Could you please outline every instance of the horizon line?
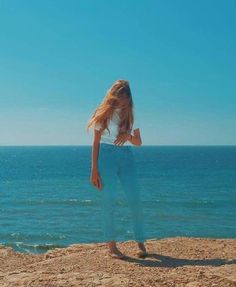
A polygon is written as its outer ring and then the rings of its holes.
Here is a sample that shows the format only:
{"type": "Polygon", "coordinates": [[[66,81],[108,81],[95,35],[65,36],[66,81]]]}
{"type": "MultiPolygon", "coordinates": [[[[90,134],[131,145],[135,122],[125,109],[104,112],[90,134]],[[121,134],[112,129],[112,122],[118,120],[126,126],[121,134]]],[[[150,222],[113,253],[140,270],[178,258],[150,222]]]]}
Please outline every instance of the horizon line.
{"type": "MultiPolygon", "coordinates": [[[[82,145],[78,144],[77,145],[69,144],[68,145],[64,144],[41,144],[37,145],[26,144],[22,145],[0,145],[0,147],[77,147],[84,146],[84,147],[88,146],[92,146],[92,144],[86,144],[82,145]]],[[[236,144],[151,144],[140,145],[142,146],[228,146],[235,147],[236,145],[236,144]]],[[[131,146],[135,147],[135,145],[123,145],[126,146],[131,146]]]]}

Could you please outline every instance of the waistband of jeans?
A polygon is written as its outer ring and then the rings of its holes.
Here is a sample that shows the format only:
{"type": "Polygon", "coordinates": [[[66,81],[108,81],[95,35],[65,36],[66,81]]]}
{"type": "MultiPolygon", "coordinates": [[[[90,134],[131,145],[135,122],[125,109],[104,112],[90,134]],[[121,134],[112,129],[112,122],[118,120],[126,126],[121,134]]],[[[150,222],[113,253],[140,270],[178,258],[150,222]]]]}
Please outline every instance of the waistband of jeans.
{"type": "Polygon", "coordinates": [[[101,142],[100,145],[100,147],[107,149],[114,150],[127,150],[131,149],[131,146],[125,145],[118,146],[120,145],[118,145],[105,143],[101,142]]]}

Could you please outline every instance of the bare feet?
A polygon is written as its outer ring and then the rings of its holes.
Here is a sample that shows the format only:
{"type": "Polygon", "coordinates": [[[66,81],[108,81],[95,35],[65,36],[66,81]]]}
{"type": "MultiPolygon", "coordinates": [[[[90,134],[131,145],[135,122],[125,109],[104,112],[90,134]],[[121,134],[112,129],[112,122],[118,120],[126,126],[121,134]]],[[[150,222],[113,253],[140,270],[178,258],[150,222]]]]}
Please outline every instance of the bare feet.
{"type": "Polygon", "coordinates": [[[113,251],[112,252],[110,249],[109,254],[112,258],[121,259],[125,259],[126,256],[120,251],[119,250],[113,251]]]}
{"type": "Polygon", "coordinates": [[[145,246],[143,242],[138,242],[139,251],[137,252],[137,256],[141,258],[144,257],[146,257],[148,254],[146,250],[145,246]]]}
{"type": "Polygon", "coordinates": [[[115,241],[110,241],[109,243],[108,241],[109,251],[109,255],[113,258],[120,259],[124,259],[125,257],[125,255],[117,248],[116,243],[115,241]]]}

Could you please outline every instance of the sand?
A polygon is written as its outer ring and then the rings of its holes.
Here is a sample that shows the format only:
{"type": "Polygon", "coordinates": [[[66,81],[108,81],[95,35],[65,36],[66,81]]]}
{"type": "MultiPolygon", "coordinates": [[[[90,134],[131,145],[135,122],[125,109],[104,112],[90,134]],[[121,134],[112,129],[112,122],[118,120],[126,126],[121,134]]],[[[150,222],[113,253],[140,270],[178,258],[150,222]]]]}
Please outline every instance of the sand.
{"type": "Polygon", "coordinates": [[[220,239],[204,238],[182,237],[171,237],[173,238],[156,239],[146,240],[146,246],[150,255],[144,259],[139,259],[136,255],[137,247],[135,241],[118,242],[117,246],[128,256],[126,260],[121,260],[112,258],[108,255],[106,243],[82,244],[73,244],[66,248],[58,248],[48,251],[43,254],[27,254],[14,251],[11,247],[1,246],[0,251],[0,286],[54,287],[95,286],[147,286],[198,287],[202,286],[207,287],[213,287],[236,286],[236,239],[220,239]]]}

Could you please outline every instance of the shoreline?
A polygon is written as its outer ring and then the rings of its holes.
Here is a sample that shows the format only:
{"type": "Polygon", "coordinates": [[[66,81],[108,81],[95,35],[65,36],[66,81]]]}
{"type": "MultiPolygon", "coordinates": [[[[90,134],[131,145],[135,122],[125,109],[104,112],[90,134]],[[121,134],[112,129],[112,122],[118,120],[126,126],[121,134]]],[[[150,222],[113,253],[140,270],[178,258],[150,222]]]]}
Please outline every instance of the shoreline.
{"type": "MultiPolygon", "coordinates": [[[[81,246],[87,245],[106,244],[103,242],[98,241],[96,242],[80,242],[68,244],[69,245],[57,244],[50,243],[44,244],[33,244],[21,242],[16,242],[19,243],[18,245],[13,243],[0,243],[0,249],[3,248],[11,248],[14,252],[22,254],[36,255],[40,255],[45,254],[48,252],[53,252],[51,251],[56,250],[68,248],[75,245],[83,245],[81,246]],[[23,251],[23,248],[19,248],[20,245],[27,246],[32,249],[36,250],[37,249],[41,251],[39,252],[27,251],[23,251]],[[18,248],[15,247],[17,246],[18,248]]],[[[145,242],[152,241],[157,241],[166,239],[177,238],[186,238],[199,239],[203,239],[216,240],[214,239],[223,240],[236,240],[236,238],[232,237],[214,237],[186,236],[178,235],[180,236],[161,237],[157,238],[157,237],[147,239],[147,241],[145,242]]],[[[120,241],[116,240],[117,244],[121,244],[122,243],[135,241],[132,239],[128,239],[125,241],[120,241]]],[[[26,247],[25,250],[27,249],[26,247]]]]}
{"type": "Polygon", "coordinates": [[[236,286],[236,239],[222,238],[184,237],[181,236],[158,239],[147,239],[146,246],[149,256],[143,259],[136,257],[137,246],[136,242],[132,240],[117,243],[118,248],[127,255],[127,259],[123,260],[111,258],[108,254],[108,249],[105,242],[99,243],[83,243],[73,244],[67,247],[53,249],[41,254],[27,253],[23,253],[16,251],[11,247],[0,245],[0,287],[14,286],[51,287],[61,286],[65,287],[88,286],[132,286],[199,287],[213,287],[236,286]]]}

